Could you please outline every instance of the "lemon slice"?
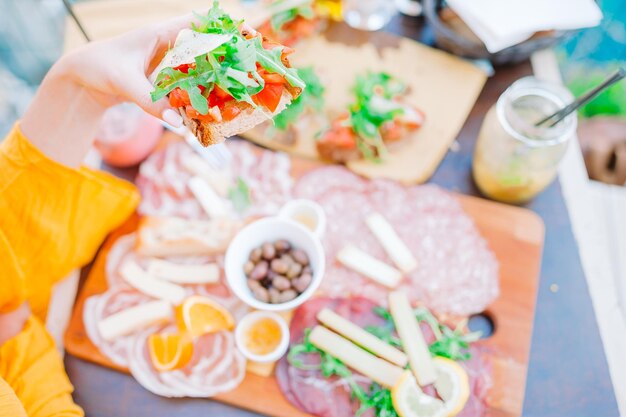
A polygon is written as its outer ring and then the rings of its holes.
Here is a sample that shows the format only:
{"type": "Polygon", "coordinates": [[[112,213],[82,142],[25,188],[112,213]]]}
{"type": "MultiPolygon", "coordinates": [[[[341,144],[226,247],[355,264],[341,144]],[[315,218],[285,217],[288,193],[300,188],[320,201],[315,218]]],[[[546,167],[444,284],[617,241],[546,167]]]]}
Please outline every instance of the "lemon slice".
{"type": "Polygon", "coordinates": [[[450,417],[454,416],[462,410],[468,400],[469,394],[469,385],[467,373],[461,366],[454,361],[443,357],[433,357],[437,374],[437,379],[434,385],[439,395],[444,401],[444,407],[446,411],[446,415],[450,417]]]}
{"type": "Polygon", "coordinates": [[[406,370],[392,389],[392,399],[394,408],[400,417],[447,417],[448,411],[441,400],[435,398],[423,393],[411,372],[406,370]]]}

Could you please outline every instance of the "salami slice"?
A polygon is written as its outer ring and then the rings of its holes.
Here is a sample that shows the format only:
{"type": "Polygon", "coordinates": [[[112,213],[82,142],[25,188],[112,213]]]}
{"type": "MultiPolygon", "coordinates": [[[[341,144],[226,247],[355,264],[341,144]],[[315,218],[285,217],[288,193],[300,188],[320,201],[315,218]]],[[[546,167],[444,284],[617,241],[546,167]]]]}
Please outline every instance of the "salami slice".
{"type": "MultiPolygon", "coordinates": [[[[245,359],[235,347],[233,332],[220,332],[212,334],[204,335],[194,340],[194,353],[190,362],[182,369],[165,372],[157,372],[152,365],[147,345],[148,337],[155,331],[147,331],[140,334],[135,340],[130,353],[130,371],[137,381],[146,389],[158,395],[169,397],[210,397],[222,392],[230,391],[238,386],[242,382],[245,375],[245,359]]],[[[167,326],[162,332],[176,332],[175,326],[167,326]]]]}
{"type": "MultiPolygon", "coordinates": [[[[354,415],[359,406],[351,397],[351,389],[345,380],[336,377],[324,378],[318,369],[302,369],[292,366],[284,356],[277,365],[276,376],[281,390],[288,400],[301,410],[314,415],[326,417],[339,417],[354,415]]],[[[316,316],[320,310],[327,307],[344,317],[362,326],[383,324],[383,320],[372,311],[376,304],[365,298],[340,299],[336,298],[316,298],[304,304],[295,312],[290,325],[291,341],[295,343],[301,343],[305,329],[310,328],[318,324],[316,316]]],[[[310,366],[315,366],[318,362],[318,355],[304,355],[300,359],[310,366]]],[[[365,389],[371,384],[371,380],[361,375],[355,374],[355,381],[365,389]]]]}
{"type": "Polygon", "coordinates": [[[468,361],[460,362],[461,366],[465,369],[468,375],[470,390],[470,396],[463,410],[456,416],[461,417],[477,417],[486,415],[487,409],[486,399],[489,391],[493,385],[493,381],[491,373],[491,367],[485,358],[484,351],[479,347],[473,346],[469,349],[472,356],[468,361]]]}
{"type": "Polygon", "coordinates": [[[358,295],[368,297],[379,303],[386,304],[384,288],[359,274],[345,268],[336,261],[337,252],[346,245],[352,244],[384,262],[394,264],[366,226],[365,220],[370,213],[379,212],[389,221],[418,261],[418,268],[406,276],[400,286],[409,296],[413,302],[419,302],[440,313],[467,315],[482,311],[498,296],[498,263],[486,242],[480,235],[473,222],[464,212],[457,200],[449,193],[433,185],[405,187],[391,181],[377,180],[366,182],[344,168],[333,166],[315,170],[302,177],[295,186],[295,196],[316,200],[324,209],[327,215],[327,231],[324,240],[327,262],[326,278],[321,285],[321,291],[330,296],[358,295]]]}

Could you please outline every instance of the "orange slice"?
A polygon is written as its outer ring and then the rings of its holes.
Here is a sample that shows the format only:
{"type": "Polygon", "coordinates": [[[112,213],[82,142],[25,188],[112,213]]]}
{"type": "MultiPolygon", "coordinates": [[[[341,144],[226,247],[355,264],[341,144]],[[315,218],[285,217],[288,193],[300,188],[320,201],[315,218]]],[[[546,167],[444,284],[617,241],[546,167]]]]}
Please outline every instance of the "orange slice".
{"type": "Polygon", "coordinates": [[[192,342],[188,336],[184,334],[170,333],[163,333],[150,335],[148,341],[149,352],[153,365],[157,371],[163,372],[182,368],[190,361],[193,354],[193,346],[192,342]]]}
{"type": "Polygon", "coordinates": [[[193,337],[197,337],[207,333],[211,333],[223,330],[232,330],[235,325],[235,321],[231,313],[223,306],[209,298],[201,296],[193,296],[186,299],[176,310],[176,316],[179,328],[193,337]]]}

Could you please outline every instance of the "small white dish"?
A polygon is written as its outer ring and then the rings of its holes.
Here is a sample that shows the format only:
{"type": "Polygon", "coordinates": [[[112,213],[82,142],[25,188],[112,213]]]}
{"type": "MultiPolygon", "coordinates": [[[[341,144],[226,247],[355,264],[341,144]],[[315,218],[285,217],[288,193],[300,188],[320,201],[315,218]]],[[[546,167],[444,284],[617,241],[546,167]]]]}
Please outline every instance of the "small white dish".
{"type": "Polygon", "coordinates": [[[243,355],[248,359],[255,362],[262,363],[274,362],[281,358],[286,352],[289,346],[289,342],[290,334],[288,326],[284,318],[277,313],[265,311],[255,311],[244,316],[239,322],[235,331],[235,341],[238,348],[243,355]],[[281,333],[281,338],[275,350],[265,355],[259,355],[252,352],[247,348],[245,341],[245,336],[253,324],[264,318],[272,320],[278,325],[281,333]]]}
{"type": "Polygon", "coordinates": [[[303,225],[292,220],[278,217],[270,217],[255,221],[242,229],[231,242],[225,255],[225,271],[227,283],[234,294],[246,304],[256,310],[269,311],[286,311],[294,309],[312,297],[319,286],[325,273],[325,255],[319,238],[303,225]],[[247,283],[247,278],[244,272],[244,265],[247,261],[252,250],[259,247],[265,242],[271,242],[282,239],[289,241],[294,247],[304,250],[308,256],[313,275],[311,283],[304,292],[288,302],[275,304],[264,302],[255,298],[247,283]]]}
{"type": "Polygon", "coordinates": [[[323,236],[326,228],[326,216],[322,207],[315,201],[307,199],[296,199],[288,202],[282,207],[279,213],[279,217],[290,219],[302,224],[314,233],[320,240],[323,236]]]}

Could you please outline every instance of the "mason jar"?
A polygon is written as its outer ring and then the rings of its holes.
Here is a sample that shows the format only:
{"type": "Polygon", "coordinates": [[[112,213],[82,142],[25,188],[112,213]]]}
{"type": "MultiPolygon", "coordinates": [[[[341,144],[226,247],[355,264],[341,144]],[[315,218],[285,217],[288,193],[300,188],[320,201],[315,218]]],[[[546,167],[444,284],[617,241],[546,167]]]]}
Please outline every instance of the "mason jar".
{"type": "Polygon", "coordinates": [[[516,204],[529,201],[549,185],[555,178],[559,164],[565,152],[570,139],[574,137],[577,125],[577,117],[575,112],[569,115],[563,120],[552,127],[536,127],[535,123],[573,101],[573,95],[563,86],[542,81],[533,77],[526,77],[515,82],[502,94],[486,115],[479,134],[474,154],[472,169],[475,182],[484,195],[495,200],[516,204]]]}

